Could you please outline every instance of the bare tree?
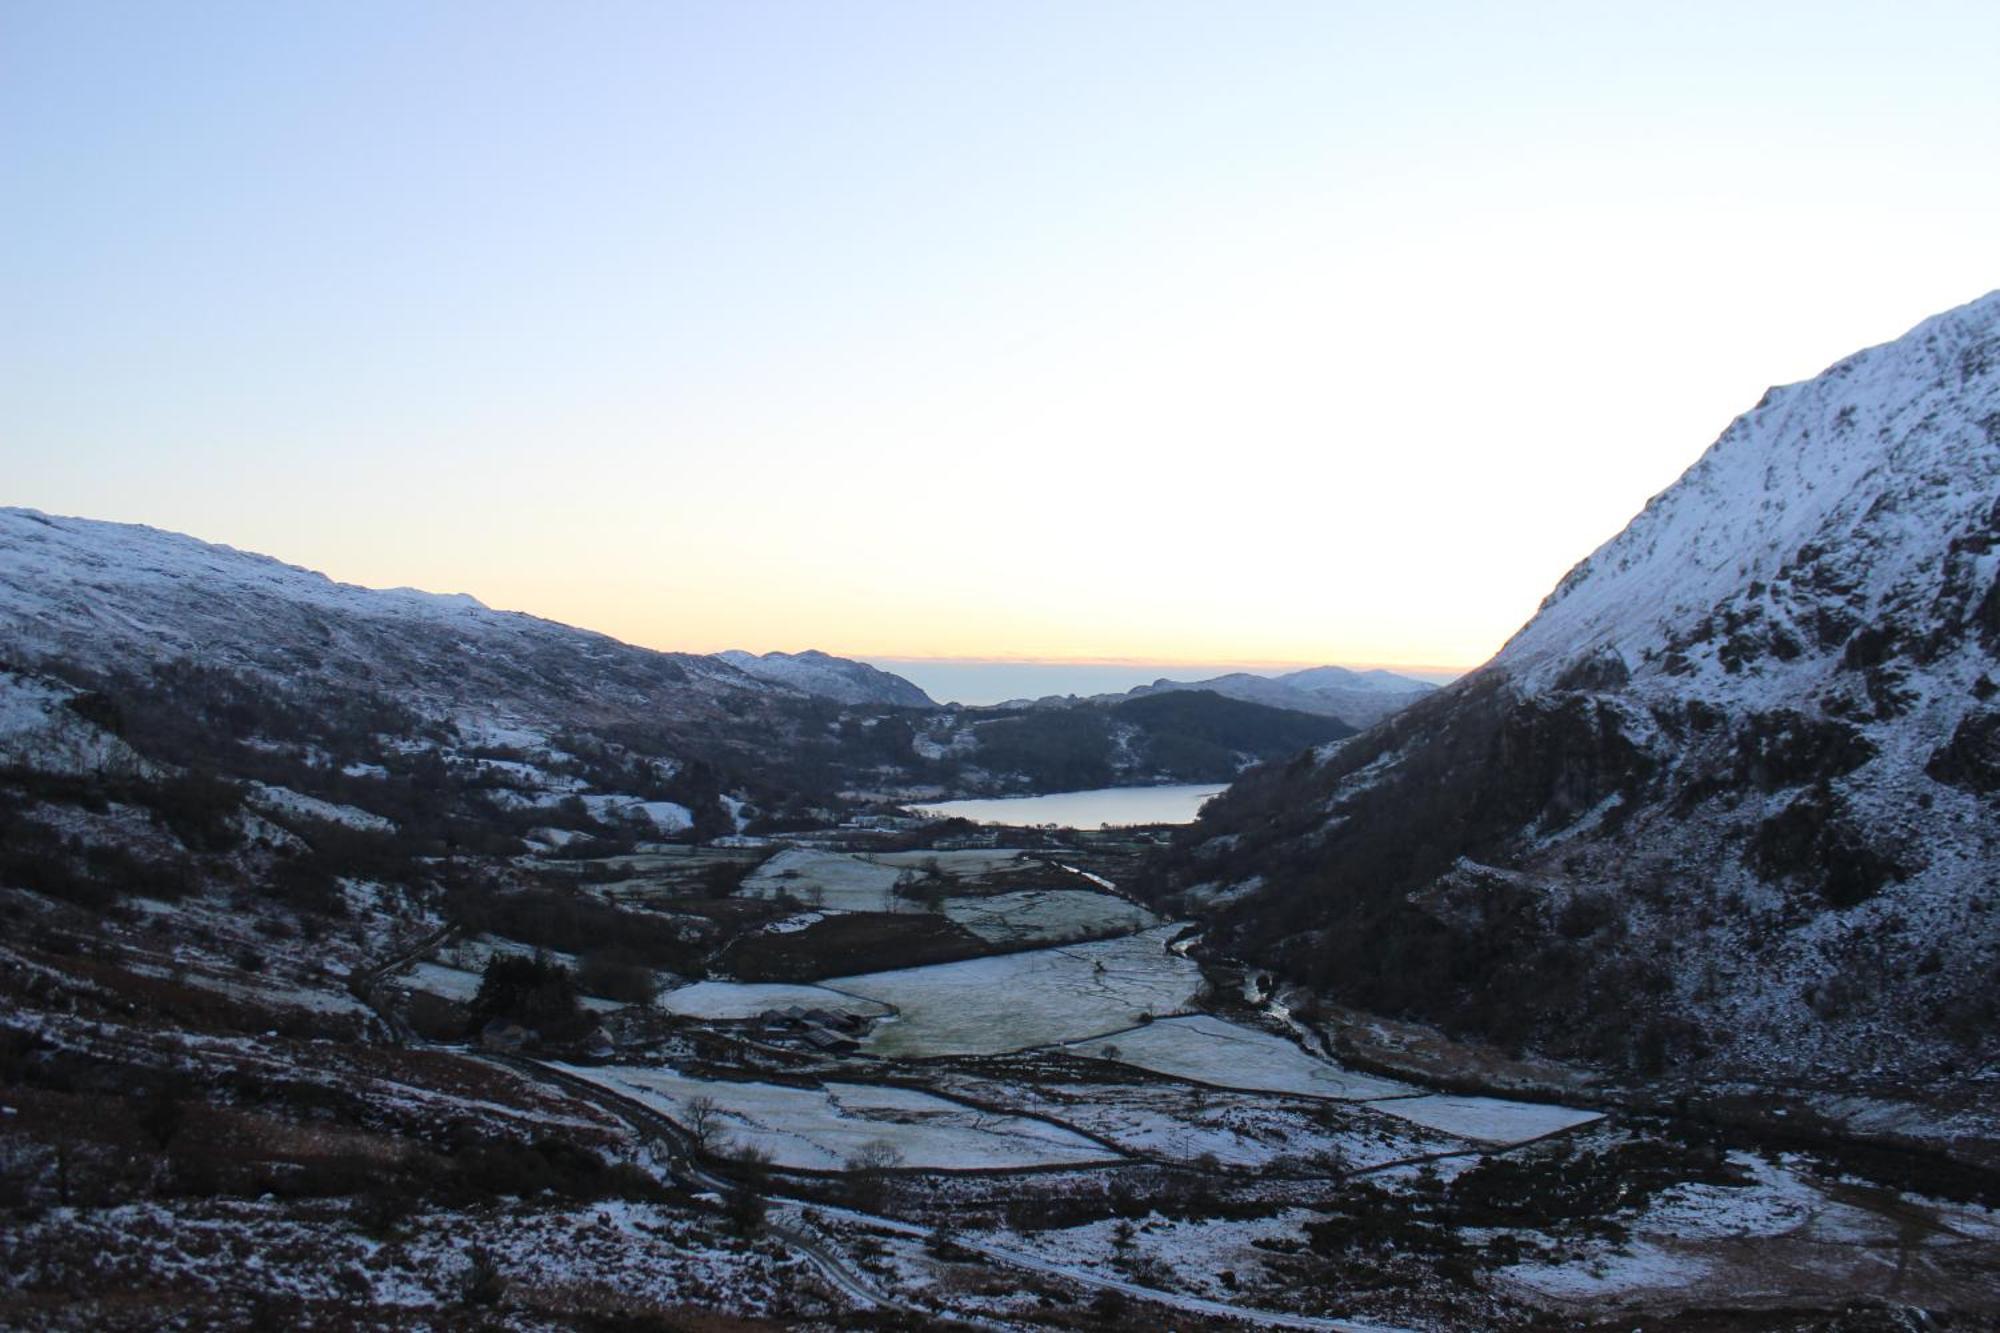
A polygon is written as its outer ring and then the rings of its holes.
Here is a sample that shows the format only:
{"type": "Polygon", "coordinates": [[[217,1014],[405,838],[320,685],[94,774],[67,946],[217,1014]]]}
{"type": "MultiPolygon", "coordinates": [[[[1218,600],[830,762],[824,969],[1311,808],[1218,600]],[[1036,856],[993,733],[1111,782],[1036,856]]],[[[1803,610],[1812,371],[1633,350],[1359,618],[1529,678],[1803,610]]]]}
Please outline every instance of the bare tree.
{"type": "Polygon", "coordinates": [[[706,1156],[714,1153],[722,1126],[722,1107],[714,1098],[704,1094],[690,1099],[682,1107],[682,1119],[697,1154],[706,1156]]]}
{"type": "Polygon", "coordinates": [[[845,1161],[845,1170],[849,1173],[848,1196],[853,1205],[865,1211],[877,1211],[885,1204],[889,1192],[885,1173],[903,1165],[905,1158],[901,1150],[887,1140],[877,1139],[864,1144],[845,1161]]]}
{"type": "Polygon", "coordinates": [[[845,1169],[851,1172],[875,1173],[899,1167],[905,1162],[904,1154],[892,1143],[884,1139],[876,1139],[865,1144],[846,1160],[845,1169]]]}

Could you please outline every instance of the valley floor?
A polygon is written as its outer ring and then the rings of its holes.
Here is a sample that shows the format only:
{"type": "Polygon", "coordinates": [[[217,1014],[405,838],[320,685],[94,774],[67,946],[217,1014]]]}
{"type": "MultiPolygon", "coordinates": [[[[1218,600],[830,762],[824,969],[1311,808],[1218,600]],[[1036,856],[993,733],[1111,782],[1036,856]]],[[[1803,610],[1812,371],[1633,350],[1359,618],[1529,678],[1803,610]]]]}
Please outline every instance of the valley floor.
{"type": "Polygon", "coordinates": [[[0,890],[0,1040],[0,1324],[10,1327],[756,1328],[809,1327],[1476,1329],[1888,1329],[1918,1309],[1937,1327],[1984,1328],[2000,1314],[2000,1225],[1976,1174],[1885,1180],[1884,1160],[1751,1133],[1742,1119],[1676,1117],[1580,1074],[1453,1047],[1435,1034],[1335,1013],[1303,1022],[1242,969],[1192,957],[1193,926],[1162,920],[1116,893],[1143,835],[1068,835],[1061,846],[890,849],[801,837],[782,848],[666,849],[601,861],[524,858],[511,891],[545,907],[485,921],[357,882],[338,921],[299,918],[251,898],[132,899],[94,910],[22,890],[0,890]],[[596,988],[570,1038],[529,1043],[469,1017],[494,958],[564,963],[596,988]],[[559,925],[581,900],[630,922],[633,941],[683,931],[702,971],[563,951],[559,925]]]}

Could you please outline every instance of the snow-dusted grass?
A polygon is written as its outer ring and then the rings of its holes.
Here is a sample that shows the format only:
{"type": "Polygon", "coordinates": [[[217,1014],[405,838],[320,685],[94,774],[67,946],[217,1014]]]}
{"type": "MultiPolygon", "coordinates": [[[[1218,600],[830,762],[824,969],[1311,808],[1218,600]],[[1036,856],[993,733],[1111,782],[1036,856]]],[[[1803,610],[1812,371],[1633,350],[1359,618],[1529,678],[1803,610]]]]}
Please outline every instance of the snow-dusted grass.
{"type": "Polygon", "coordinates": [[[481,984],[481,974],[432,962],[421,962],[414,965],[401,979],[411,988],[459,1003],[467,1003],[475,997],[481,984]]]}
{"type": "Polygon", "coordinates": [[[735,1145],[766,1150],[778,1166],[835,1171],[873,1144],[886,1144],[900,1154],[902,1165],[939,1170],[1030,1167],[1116,1161],[1117,1154],[1072,1131],[1025,1117],[986,1113],[924,1092],[834,1081],[817,1088],[688,1078],[669,1071],[612,1067],[575,1067],[570,1072],[654,1105],[665,1115],[685,1123],[687,1103],[700,1096],[712,1099],[722,1110],[722,1136],[735,1145]]]}
{"type": "Polygon", "coordinates": [[[1110,1142],[1128,1153],[1195,1165],[1211,1155],[1220,1166],[1324,1174],[1363,1169],[1463,1147],[1460,1141],[1419,1127],[1374,1116],[1362,1107],[1342,1107],[1327,1102],[1170,1083],[1011,1083],[1004,1079],[953,1080],[942,1087],[982,1102],[1009,1104],[1059,1121],[1110,1142]]]}
{"type": "Polygon", "coordinates": [[[1559,1106],[1469,1096],[1423,1095],[1412,1085],[1355,1072],[1311,1055],[1286,1038],[1205,1014],[1159,1020],[1127,1032],[1117,1032],[1076,1045],[1078,1052],[1217,1087],[1369,1103],[1369,1109],[1454,1137],[1486,1143],[1515,1144],[1544,1137],[1601,1119],[1600,1113],[1559,1106]]]}
{"type": "Polygon", "coordinates": [[[1021,851],[1006,848],[934,851],[922,850],[871,854],[870,859],[878,864],[904,869],[924,870],[934,865],[943,873],[950,876],[983,876],[1009,873],[1020,870],[1038,868],[1038,863],[1023,860],[1021,851]]]}
{"type": "Polygon", "coordinates": [[[874,1016],[890,1012],[886,1005],[814,985],[804,984],[701,981],[660,995],[654,1003],[663,1011],[682,1016],[714,1020],[736,1020],[753,1018],[766,1010],[791,1007],[816,1008],[874,1016]]]}
{"type": "Polygon", "coordinates": [[[43,771],[91,775],[110,770],[132,773],[144,772],[151,768],[124,741],[78,716],[66,706],[79,692],[54,681],[0,669],[0,761],[43,771]]]}
{"type": "Polygon", "coordinates": [[[129,970],[146,975],[173,976],[182,983],[273,1009],[301,1009],[324,1014],[366,1015],[372,1012],[329,976],[324,985],[288,984],[276,979],[227,976],[201,968],[183,968],[177,974],[159,964],[128,964],[129,970]]]}
{"type": "MultiPolygon", "coordinates": [[[[670,834],[691,827],[692,813],[682,804],[664,801],[647,801],[629,794],[599,793],[583,795],[579,799],[594,818],[616,820],[643,819],[650,822],[661,834],[670,834]]],[[[560,801],[566,794],[556,792],[546,804],[560,801]]]]}
{"type": "Polygon", "coordinates": [[[1069,889],[1032,889],[988,896],[947,899],[943,905],[944,914],[983,939],[993,943],[1056,942],[1132,932],[1157,926],[1160,918],[1143,908],[1101,892],[1069,889]]]}
{"type": "Polygon", "coordinates": [[[1683,1182],[1659,1192],[1643,1210],[1620,1217],[1630,1235],[1622,1242],[1570,1238],[1560,1262],[1547,1257],[1498,1270],[1499,1280],[1526,1292],[1567,1301],[1610,1298],[1650,1300],[1739,1302],[1748,1297],[1777,1297],[1808,1289],[1821,1299],[1830,1293],[1879,1294],[1888,1272],[1913,1279],[1903,1292],[1941,1294],[1954,1282],[1990,1283],[1990,1275],[1972,1270],[1955,1273],[1945,1253],[2000,1236],[1993,1212],[1975,1204],[1950,1204],[1814,1178],[1809,1162],[1790,1156],[1769,1160],[1738,1152],[1730,1157],[1747,1182],[1737,1187],[1683,1182]]]}
{"type": "Polygon", "coordinates": [[[893,888],[908,870],[877,864],[863,858],[842,853],[792,848],[773,856],[742,882],[737,896],[767,899],[788,895],[816,906],[852,911],[921,911],[919,904],[896,895],[893,888]]]}
{"type": "Polygon", "coordinates": [[[648,801],[635,795],[618,793],[593,793],[580,795],[566,788],[522,792],[507,788],[496,788],[488,793],[488,799],[507,809],[542,809],[557,806],[570,799],[577,799],[593,818],[611,821],[641,821],[649,824],[659,835],[670,835],[692,827],[692,814],[684,805],[668,801],[648,801]]]}
{"type": "Polygon", "coordinates": [[[1646,1239],[1634,1239],[1614,1250],[1608,1249],[1580,1261],[1515,1265],[1498,1271],[1502,1280],[1537,1294],[1569,1300],[1593,1299],[1648,1290],[1682,1290],[1706,1277],[1712,1266],[1711,1261],[1676,1244],[1670,1249],[1646,1239]]]}
{"type": "Polygon", "coordinates": [[[1121,1245],[1120,1219],[1108,1218],[1078,1226],[1028,1233],[1006,1230],[967,1232],[962,1239],[1022,1251],[1084,1275],[1133,1281],[1159,1289],[1232,1304],[1245,1300],[1242,1292],[1221,1282],[1223,1271],[1252,1276],[1265,1268],[1270,1252],[1257,1243],[1297,1243],[1303,1239],[1302,1226],[1317,1215],[1305,1209],[1286,1209],[1269,1217],[1238,1220],[1212,1219],[1169,1220],[1156,1214],[1139,1220],[1121,1245]]]}
{"type": "Polygon", "coordinates": [[[0,1256],[14,1276],[40,1269],[43,1281],[61,1283],[65,1323],[71,1327],[435,1328],[461,1322],[470,1250],[484,1249],[506,1281],[510,1301],[572,1311],[578,1298],[602,1302],[597,1309],[672,1308],[694,1298],[742,1317],[775,1316],[786,1326],[824,1307],[815,1282],[774,1248],[744,1246],[723,1232],[718,1222],[681,1209],[609,1199],[578,1205],[487,1206],[455,1211],[427,1210],[411,1218],[403,1236],[387,1245],[363,1232],[346,1201],[278,1201],[267,1195],[260,1201],[219,1198],[145,1200],[97,1209],[49,1209],[0,1233],[0,1256]]]}
{"type": "Polygon", "coordinates": [[[1148,1014],[1170,1014],[1191,1005],[1203,985],[1198,965],[1165,949],[1178,926],[1163,926],[1118,939],[830,980],[828,986],[895,1006],[898,1016],[877,1024],[864,1046],[872,1054],[895,1057],[997,1053],[1080,1039],[1132,1026],[1148,1014]]]}
{"type": "MultiPolygon", "coordinates": [[[[458,1003],[468,1003],[477,995],[482,979],[482,973],[432,962],[418,962],[399,978],[401,983],[411,989],[428,993],[458,1003]]],[[[626,1003],[592,996],[578,996],[578,1002],[584,1008],[598,1013],[611,1012],[627,1007],[626,1003]]]]}
{"type": "Polygon", "coordinates": [[[249,784],[248,799],[253,806],[281,815],[290,814],[370,832],[392,832],[396,827],[392,820],[352,806],[327,801],[282,787],[253,782],[249,784]]]}
{"type": "Polygon", "coordinates": [[[1111,894],[1072,888],[1034,888],[1007,893],[961,892],[967,879],[986,881],[980,887],[989,889],[994,878],[1050,874],[1045,865],[1010,848],[861,854],[793,848],[778,853],[747,877],[736,893],[740,896],[767,899],[789,896],[816,908],[836,911],[915,912],[929,910],[921,901],[896,893],[897,884],[922,880],[933,870],[943,877],[943,914],[985,940],[1000,944],[1070,941],[1158,926],[1158,917],[1111,894]]]}
{"type": "Polygon", "coordinates": [[[1552,1105],[1518,1102],[1484,1097],[1433,1095],[1376,1102],[1371,1109],[1453,1135],[1485,1143],[1508,1144],[1527,1142],[1601,1119],[1601,1113],[1552,1105]]]}
{"type": "Polygon", "coordinates": [[[482,971],[494,956],[537,957],[576,971],[580,965],[579,956],[559,951],[542,949],[499,936],[483,935],[454,942],[444,953],[442,961],[457,969],[476,973],[482,971]]]}
{"type": "Polygon", "coordinates": [[[1157,1020],[1147,1026],[1078,1045],[1079,1052],[1218,1087],[1291,1094],[1337,1100],[1361,1100],[1407,1096],[1417,1091],[1409,1085],[1356,1073],[1309,1055],[1290,1040],[1208,1015],[1157,1020]]]}

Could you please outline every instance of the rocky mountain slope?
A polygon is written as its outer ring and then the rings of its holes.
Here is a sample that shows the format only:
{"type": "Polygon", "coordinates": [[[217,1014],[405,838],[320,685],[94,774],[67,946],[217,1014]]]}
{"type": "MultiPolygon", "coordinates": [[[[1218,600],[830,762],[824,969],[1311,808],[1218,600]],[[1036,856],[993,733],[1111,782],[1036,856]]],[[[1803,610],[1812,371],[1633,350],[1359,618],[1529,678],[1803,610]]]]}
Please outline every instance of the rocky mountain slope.
{"type": "Polygon", "coordinates": [[[728,650],[713,656],[753,677],[787,686],[815,696],[847,704],[929,709],[937,706],[927,693],[905,678],[861,662],[811,650],[795,654],[774,651],[759,655],[739,650],[728,650]]]}
{"type": "Polygon", "coordinates": [[[584,724],[639,715],[686,721],[730,715],[781,692],[707,656],[657,652],[525,614],[492,611],[470,596],[359,588],[265,556],[147,527],[52,516],[28,509],[0,508],[0,643],[14,662],[117,675],[143,671],[175,659],[294,685],[308,682],[393,692],[406,703],[440,717],[502,722],[526,714],[548,723],[584,724]]]}
{"type": "Polygon", "coordinates": [[[1640,1068],[1732,1072],[1766,1080],[1961,1081],[2000,1054],[2000,812],[2000,683],[2000,292],[1846,359],[1811,381],[1771,391],[1621,533],[1576,567],[1489,665],[1336,749],[1257,773],[1215,804],[1177,849],[1167,887],[1213,913],[1217,941],[1260,956],[1346,1002],[1438,1020],[1465,1031],[1640,1068]]]}
{"type": "Polygon", "coordinates": [[[1193,681],[1179,681],[1162,678],[1119,695],[1100,696],[1105,700],[1146,697],[1163,693],[1206,690],[1232,699],[1335,718],[1354,728],[1370,726],[1438,688],[1434,684],[1379,669],[1358,671],[1336,666],[1321,666],[1269,677],[1240,672],[1193,681]]]}
{"type": "Polygon", "coordinates": [[[149,528],[0,508],[0,670],[0,746],[7,712],[63,721],[64,736],[36,723],[14,749],[43,768],[58,754],[89,755],[126,737],[163,770],[251,780],[405,824],[390,790],[424,759],[456,782],[450,818],[508,838],[540,830],[706,836],[827,822],[858,804],[1124,784],[1227,780],[1247,765],[1349,734],[1338,721],[1202,695],[1173,707],[1143,700],[1059,710],[941,709],[901,677],[820,653],[709,656],[655,651],[529,615],[492,611],[470,597],[352,587],[277,560],[149,528]]]}
{"type": "Polygon", "coordinates": [[[489,832],[560,826],[601,833],[635,811],[640,833],[732,833],[749,813],[828,811],[856,764],[872,772],[874,762],[835,735],[842,707],[702,655],[654,651],[529,615],[489,610],[471,597],[353,587],[271,558],[152,528],[0,509],[0,665],[14,669],[4,693],[18,700],[82,693],[99,721],[165,768],[268,783],[404,823],[390,790],[422,763],[451,774],[450,818],[489,832]],[[556,817],[573,800],[583,812],[556,817]]]}

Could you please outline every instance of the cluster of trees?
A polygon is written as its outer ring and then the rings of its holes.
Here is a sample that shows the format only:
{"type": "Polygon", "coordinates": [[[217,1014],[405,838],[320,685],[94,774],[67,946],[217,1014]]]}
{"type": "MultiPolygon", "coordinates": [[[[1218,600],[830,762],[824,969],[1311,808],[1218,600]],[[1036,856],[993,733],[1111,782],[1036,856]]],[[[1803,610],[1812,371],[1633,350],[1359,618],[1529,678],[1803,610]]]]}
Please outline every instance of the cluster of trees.
{"type": "Polygon", "coordinates": [[[478,992],[469,1005],[471,1034],[476,1034],[495,1022],[515,1022],[549,1040],[558,1042],[580,1038],[591,1025],[580,1003],[575,978],[568,968],[540,956],[495,954],[486,965],[478,992]]]}
{"type": "Polygon", "coordinates": [[[605,969],[623,965],[665,969],[688,975],[700,975],[704,948],[700,940],[685,937],[679,924],[661,915],[619,908],[571,890],[553,888],[499,893],[465,893],[452,902],[454,921],[470,933],[494,933],[536,949],[586,956],[601,956],[605,969]]]}

